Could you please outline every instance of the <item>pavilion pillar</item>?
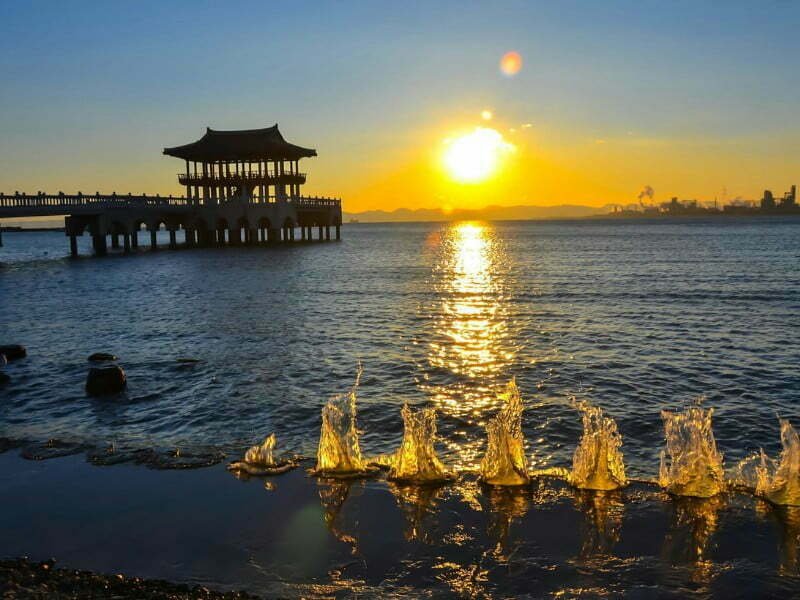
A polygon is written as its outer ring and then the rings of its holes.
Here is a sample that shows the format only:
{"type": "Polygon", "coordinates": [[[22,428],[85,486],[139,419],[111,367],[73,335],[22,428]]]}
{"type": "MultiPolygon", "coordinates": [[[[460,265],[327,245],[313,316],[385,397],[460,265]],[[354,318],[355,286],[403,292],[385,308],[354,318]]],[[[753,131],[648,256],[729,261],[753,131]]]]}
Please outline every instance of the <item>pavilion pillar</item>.
{"type": "Polygon", "coordinates": [[[70,255],[74,258],[78,256],[77,236],[73,235],[69,235],[70,241],[70,255]]]}
{"type": "Polygon", "coordinates": [[[337,241],[341,240],[341,226],[337,224],[335,227],[335,238],[337,241]]]}
{"type": "Polygon", "coordinates": [[[93,235],[92,238],[93,248],[96,255],[101,256],[105,255],[107,252],[107,247],[106,236],[102,234],[98,235],[93,235]]]}
{"type": "Polygon", "coordinates": [[[123,240],[123,245],[125,254],[126,253],[130,253],[131,249],[131,245],[130,236],[127,232],[122,234],[123,240]]]}
{"type": "Polygon", "coordinates": [[[151,237],[150,243],[152,251],[157,249],[157,232],[155,229],[151,229],[150,234],[150,239],[151,237]]]}
{"type": "Polygon", "coordinates": [[[111,235],[111,243],[112,249],[117,249],[120,247],[119,240],[119,234],[115,233],[114,233],[112,234],[111,235]]]}
{"type": "Polygon", "coordinates": [[[175,249],[177,244],[176,231],[177,230],[171,229],[169,232],[169,246],[171,249],[175,249]]]}

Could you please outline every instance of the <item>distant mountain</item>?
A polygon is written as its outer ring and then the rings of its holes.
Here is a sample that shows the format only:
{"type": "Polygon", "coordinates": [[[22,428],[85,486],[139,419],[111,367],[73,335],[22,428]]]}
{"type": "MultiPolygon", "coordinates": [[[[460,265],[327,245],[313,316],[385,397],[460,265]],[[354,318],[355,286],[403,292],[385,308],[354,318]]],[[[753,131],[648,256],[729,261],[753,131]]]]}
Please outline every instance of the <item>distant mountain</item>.
{"type": "Polygon", "coordinates": [[[580,205],[565,205],[551,206],[491,206],[480,209],[470,210],[461,209],[446,213],[439,209],[407,209],[403,208],[392,211],[375,210],[356,213],[344,212],[343,217],[344,221],[356,220],[360,222],[411,222],[434,221],[475,220],[529,220],[581,218],[609,213],[614,208],[610,205],[599,207],[592,207],[580,205]]]}

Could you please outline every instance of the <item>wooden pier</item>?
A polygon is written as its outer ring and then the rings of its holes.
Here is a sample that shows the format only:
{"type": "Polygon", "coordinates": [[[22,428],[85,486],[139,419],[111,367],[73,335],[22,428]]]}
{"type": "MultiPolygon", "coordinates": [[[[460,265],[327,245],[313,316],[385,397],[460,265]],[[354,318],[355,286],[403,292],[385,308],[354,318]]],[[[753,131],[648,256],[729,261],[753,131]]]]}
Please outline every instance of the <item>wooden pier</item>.
{"type": "Polygon", "coordinates": [[[65,232],[70,241],[70,253],[76,257],[78,252],[77,238],[88,232],[96,255],[107,254],[109,238],[112,246],[129,252],[140,246],[139,234],[146,230],[150,235],[149,243],[155,250],[157,239],[156,232],[163,227],[169,232],[170,247],[177,248],[177,231],[184,230],[185,246],[267,245],[313,240],[316,228],[317,241],[330,241],[333,227],[335,240],[341,239],[341,200],[333,198],[302,196],[300,189],[307,177],[297,169],[300,158],[316,156],[316,151],[289,144],[275,127],[240,131],[207,131],[205,136],[194,143],[164,150],[165,154],[185,159],[186,171],[178,176],[179,183],[187,188],[186,197],[106,194],[47,194],[42,192],[32,195],[16,192],[12,195],[0,193],[0,218],[17,218],[65,215],[65,232]]]}

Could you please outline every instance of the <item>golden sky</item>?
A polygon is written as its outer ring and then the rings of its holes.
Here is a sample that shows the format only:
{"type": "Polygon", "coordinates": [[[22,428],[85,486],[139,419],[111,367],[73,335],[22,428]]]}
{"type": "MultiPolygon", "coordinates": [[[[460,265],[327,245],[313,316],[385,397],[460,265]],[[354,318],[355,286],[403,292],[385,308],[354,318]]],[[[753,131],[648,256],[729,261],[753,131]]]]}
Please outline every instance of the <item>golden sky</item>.
{"type": "Polygon", "coordinates": [[[305,193],[341,197],[346,211],[407,208],[478,208],[489,205],[632,204],[646,185],[656,190],[654,200],[760,198],[765,187],[780,195],[800,178],[800,126],[797,117],[800,4],[794,3],[645,3],[629,0],[613,3],[509,2],[505,3],[421,2],[412,6],[356,2],[296,4],[278,9],[253,2],[245,19],[221,19],[215,5],[193,6],[191,11],[147,0],[144,5],[75,5],[65,12],[52,0],[43,5],[8,4],[0,23],[0,191],[182,193],[175,176],[184,165],[161,154],[161,149],[197,140],[209,126],[218,130],[260,128],[278,123],[287,141],[318,149],[319,156],[301,163],[309,175],[305,193]],[[516,148],[488,179],[461,181],[442,168],[443,143],[478,127],[492,128],[516,148]],[[19,33],[34,30],[47,44],[19,44],[19,33]]]}

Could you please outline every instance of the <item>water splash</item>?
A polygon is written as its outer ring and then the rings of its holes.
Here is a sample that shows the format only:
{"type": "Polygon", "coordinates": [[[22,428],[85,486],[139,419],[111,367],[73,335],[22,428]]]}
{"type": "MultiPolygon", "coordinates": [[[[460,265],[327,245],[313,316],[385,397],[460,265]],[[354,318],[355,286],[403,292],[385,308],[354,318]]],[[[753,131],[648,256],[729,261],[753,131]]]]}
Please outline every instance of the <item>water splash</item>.
{"type": "Polygon", "coordinates": [[[438,458],[434,446],[436,435],[436,416],[435,409],[428,408],[412,411],[406,403],[400,411],[404,424],[404,435],[400,446],[391,461],[389,479],[413,483],[428,483],[445,481],[453,477],[438,458]]]}
{"type": "Polygon", "coordinates": [[[505,401],[505,405],[486,427],[488,436],[486,452],[480,466],[481,478],[484,482],[493,485],[504,485],[509,486],[529,484],[529,478],[524,446],[524,435],[522,429],[522,417],[523,405],[521,395],[513,378],[499,397],[505,401]]]}
{"type": "Polygon", "coordinates": [[[274,465],[273,451],[276,444],[276,437],[274,433],[271,433],[264,441],[261,445],[256,445],[252,447],[246,452],[244,460],[248,463],[269,466],[274,465]]]}
{"type": "Polygon", "coordinates": [[[364,474],[369,471],[361,454],[358,431],[356,424],[356,394],[363,370],[359,362],[355,381],[349,392],[330,399],[322,409],[322,421],[315,473],[320,475],[337,477],[364,474]]]}
{"type": "Polygon", "coordinates": [[[682,413],[662,411],[665,429],[666,447],[661,453],[661,462],[659,472],[659,485],[671,494],[704,498],[711,497],[723,491],[725,485],[722,454],[718,451],[712,429],[712,419],[713,409],[703,409],[699,399],[697,404],[688,408],[682,413]]]}
{"type": "Polygon", "coordinates": [[[573,457],[573,468],[570,477],[570,482],[578,488],[598,490],[613,490],[627,485],[623,457],[621,450],[622,440],[614,420],[603,413],[602,409],[584,402],[577,405],[582,414],[583,433],[573,457]]]}
{"type": "Polygon", "coordinates": [[[243,460],[231,463],[228,467],[228,469],[237,473],[257,476],[264,475],[275,475],[284,473],[297,465],[294,461],[287,459],[276,460],[273,454],[276,444],[276,435],[273,433],[264,439],[263,444],[258,444],[248,449],[243,460]]]}
{"type": "Polygon", "coordinates": [[[754,490],[755,494],[776,505],[800,506],[800,437],[789,421],[785,419],[779,419],[780,424],[782,451],[777,459],[771,458],[762,450],[740,462],[736,467],[733,479],[735,483],[754,490]]]}

